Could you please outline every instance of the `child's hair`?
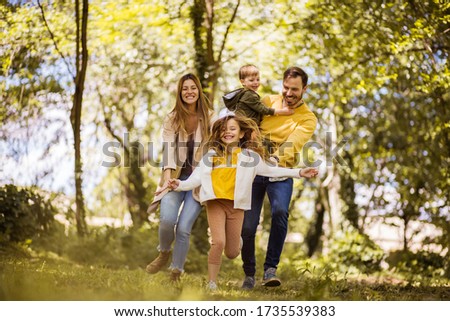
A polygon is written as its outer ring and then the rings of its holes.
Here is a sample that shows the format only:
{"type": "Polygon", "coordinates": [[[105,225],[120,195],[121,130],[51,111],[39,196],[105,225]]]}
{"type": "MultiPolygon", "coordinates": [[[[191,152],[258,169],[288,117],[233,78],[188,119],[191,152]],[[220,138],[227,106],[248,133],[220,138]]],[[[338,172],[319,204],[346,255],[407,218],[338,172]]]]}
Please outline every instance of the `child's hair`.
{"type": "Polygon", "coordinates": [[[262,143],[262,136],[256,123],[250,118],[240,115],[227,115],[215,121],[212,127],[211,134],[206,144],[206,148],[214,150],[219,157],[224,156],[226,145],[222,142],[221,137],[222,134],[226,128],[227,123],[230,119],[234,119],[238,123],[241,132],[244,132],[244,136],[239,140],[238,147],[250,149],[258,153],[264,160],[268,160],[268,154],[262,143]]]}
{"type": "Polygon", "coordinates": [[[255,65],[251,64],[249,64],[242,66],[239,70],[239,79],[244,79],[251,76],[258,76],[259,74],[259,70],[255,65]]]}

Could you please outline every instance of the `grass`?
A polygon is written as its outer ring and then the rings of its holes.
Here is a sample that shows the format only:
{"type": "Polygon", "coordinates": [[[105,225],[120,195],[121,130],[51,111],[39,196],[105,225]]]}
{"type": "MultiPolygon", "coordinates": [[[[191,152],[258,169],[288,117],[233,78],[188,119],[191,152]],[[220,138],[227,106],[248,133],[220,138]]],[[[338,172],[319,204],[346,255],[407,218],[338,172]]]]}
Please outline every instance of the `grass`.
{"type": "Polygon", "coordinates": [[[134,269],[120,268],[111,268],[97,265],[79,264],[49,252],[40,254],[20,247],[0,245],[0,300],[34,300],[100,300],[134,301],[217,300],[239,301],[254,300],[274,301],[305,300],[434,300],[450,300],[450,285],[448,280],[425,279],[419,282],[408,281],[398,277],[382,275],[341,275],[325,270],[307,272],[284,264],[279,270],[279,276],[284,281],[282,286],[277,288],[265,288],[259,285],[252,291],[244,291],[240,289],[242,278],[239,259],[232,261],[224,260],[219,284],[220,290],[211,294],[205,289],[206,278],[205,274],[188,273],[184,274],[181,281],[176,284],[170,282],[168,273],[163,272],[153,275],[146,274],[142,267],[134,269]]]}

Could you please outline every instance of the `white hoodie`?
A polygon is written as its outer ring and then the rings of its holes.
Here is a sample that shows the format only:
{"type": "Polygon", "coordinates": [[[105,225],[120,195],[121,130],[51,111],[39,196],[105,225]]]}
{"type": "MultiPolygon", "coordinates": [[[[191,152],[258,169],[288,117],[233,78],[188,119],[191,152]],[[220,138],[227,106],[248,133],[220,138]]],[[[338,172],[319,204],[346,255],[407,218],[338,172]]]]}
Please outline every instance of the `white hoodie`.
{"type": "MultiPolygon", "coordinates": [[[[234,194],[234,208],[237,209],[247,210],[251,209],[252,184],[256,175],[271,177],[285,177],[300,178],[300,169],[294,169],[270,166],[264,162],[258,153],[248,149],[242,149],[238,156],[236,175],[236,184],[234,194]]],[[[214,193],[211,177],[211,172],[213,168],[212,158],[216,155],[215,151],[211,150],[204,155],[199,164],[187,180],[181,181],[178,187],[175,191],[185,191],[194,189],[200,185],[200,192],[199,197],[202,204],[208,200],[212,200],[217,198],[214,193]]]]}

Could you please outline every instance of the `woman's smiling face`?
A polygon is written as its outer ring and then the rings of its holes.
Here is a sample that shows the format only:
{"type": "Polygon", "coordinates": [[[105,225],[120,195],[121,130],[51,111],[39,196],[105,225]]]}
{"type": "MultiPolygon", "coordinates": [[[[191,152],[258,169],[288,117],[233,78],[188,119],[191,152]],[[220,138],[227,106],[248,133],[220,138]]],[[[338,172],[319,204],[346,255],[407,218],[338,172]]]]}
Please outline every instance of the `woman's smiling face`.
{"type": "Polygon", "coordinates": [[[192,79],[188,79],[183,82],[181,93],[181,97],[184,103],[188,105],[191,105],[196,103],[199,98],[199,90],[195,83],[192,79]]]}

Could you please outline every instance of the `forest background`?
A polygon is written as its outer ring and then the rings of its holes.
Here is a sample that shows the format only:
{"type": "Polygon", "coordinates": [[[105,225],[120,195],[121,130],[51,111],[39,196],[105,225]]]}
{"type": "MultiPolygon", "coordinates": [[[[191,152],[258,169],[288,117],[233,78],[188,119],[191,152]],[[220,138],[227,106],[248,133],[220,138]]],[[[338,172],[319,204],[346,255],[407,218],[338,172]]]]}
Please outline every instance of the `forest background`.
{"type": "MultiPolygon", "coordinates": [[[[240,86],[236,72],[242,64],[254,63],[261,69],[261,96],[281,91],[282,72],[290,65],[302,66],[311,77],[305,100],[319,120],[315,134],[303,155],[303,161],[320,167],[319,179],[296,182],[290,212],[289,233],[280,268],[283,277],[293,280],[287,292],[259,290],[251,294],[238,291],[241,280],[240,259],[225,263],[223,298],[280,299],[449,299],[450,255],[449,172],[450,150],[450,1],[338,1],[330,0],[222,1],[218,0],[114,1],[81,0],[29,1],[0,1],[2,35],[0,45],[0,138],[1,161],[0,178],[0,299],[204,299],[194,288],[204,282],[209,236],[204,212],[194,227],[184,283],[157,297],[149,291],[166,283],[166,275],[146,276],[142,269],[156,255],[158,215],[146,213],[161,172],[157,161],[161,156],[161,126],[163,117],[173,108],[178,78],[189,71],[197,74],[217,113],[223,106],[221,95],[240,86]],[[35,292],[36,283],[47,291],[35,292]]],[[[262,263],[268,228],[270,211],[266,203],[258,236],[258,262],[262,263]]]]}

